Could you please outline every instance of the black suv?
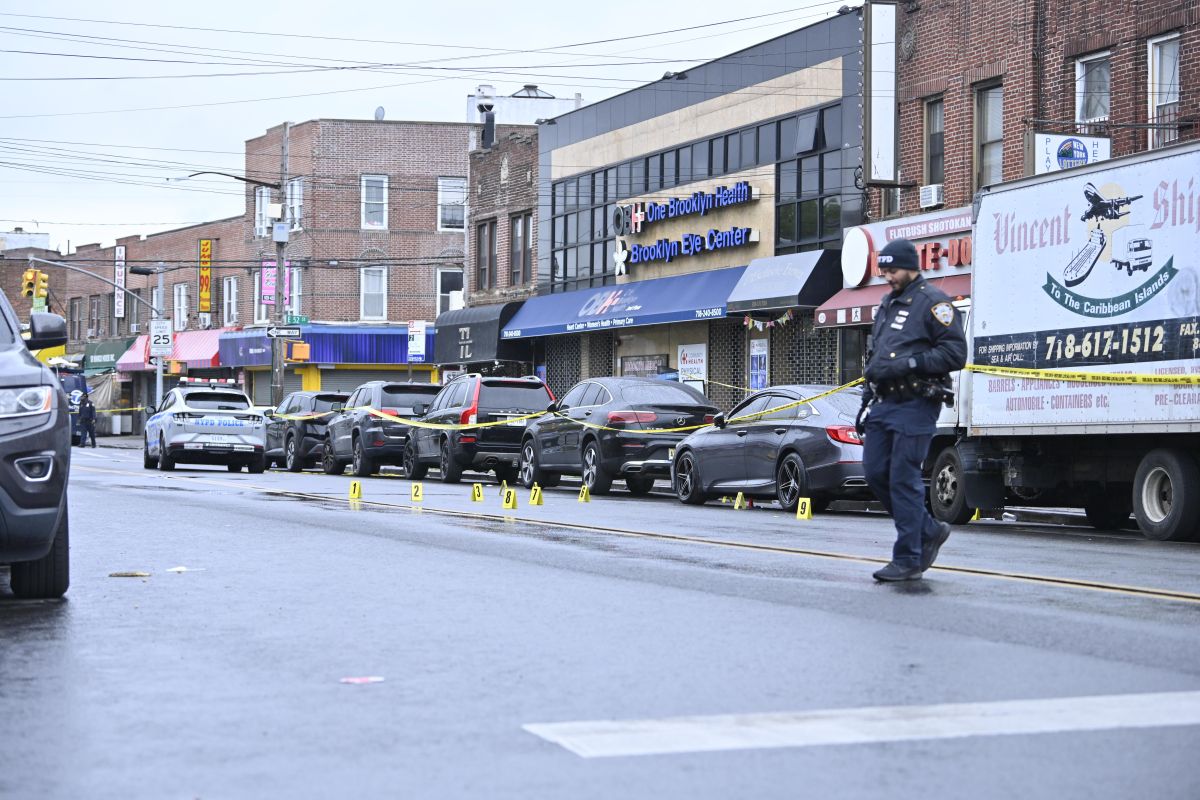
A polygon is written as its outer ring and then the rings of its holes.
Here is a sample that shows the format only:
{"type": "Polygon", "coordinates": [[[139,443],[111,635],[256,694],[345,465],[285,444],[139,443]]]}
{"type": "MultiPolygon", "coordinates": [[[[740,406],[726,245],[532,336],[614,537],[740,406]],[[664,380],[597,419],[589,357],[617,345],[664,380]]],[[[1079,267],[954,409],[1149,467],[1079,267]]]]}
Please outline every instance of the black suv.
{"type": "Polygon", "coordinates": [[[516,480],[521,440],[529,414],[542,413],[554,398],[546,385],[537,377],[505,378],[467,374],[454,379],[443,388],[422,419],[423,422],[451,425],[467,425],[511,421],[504,424],[462,430],[423,428],[414,428],[404,460],[408,477],[422,479],[430,466],[438,466],[443,483],[459,482],[464,470],[494,471],[498,480],[512,481],[516,480]]]}
{"type": "Polygon", "coordinates": [[[266,457],[290,471],[299,472],[321,460],[329,422],[334,412],[340,411],[345,405],[348,396],[344,393],[313,391],[298,391],[287,395],[275,410],[267,414],[266,439],[266,457]]]}
{"type": "Polygon", "coordinates": [[[6,296],[0,290],[0,454],[0,564],[10,564],[10,584],[15,596],[26,598],[55,598],[63,596],[69,585],[67,486],[71,452],[71,425],[67,398],[54,372],[34,358],[29,351],[67,343],[66,322],[57,315],[32,312],[29,339],[22,342],[18,319],[6,296]]]}
{"type": "Polygon", "coordinates": [[[410,436],[410,426],[388,420],[370,413],[368,408],[393,416],[407,419],[421,416],[442,387],[438,384],[405,382],[370,381],[359,386],[346,401],[345,410],[333,417],[328,423],[322,454],[322,468],[328,474],[342,474],[348,462],[355,476],[364,477],[374,474],[381,464],[403,464],[405,448],[410,436]]]}

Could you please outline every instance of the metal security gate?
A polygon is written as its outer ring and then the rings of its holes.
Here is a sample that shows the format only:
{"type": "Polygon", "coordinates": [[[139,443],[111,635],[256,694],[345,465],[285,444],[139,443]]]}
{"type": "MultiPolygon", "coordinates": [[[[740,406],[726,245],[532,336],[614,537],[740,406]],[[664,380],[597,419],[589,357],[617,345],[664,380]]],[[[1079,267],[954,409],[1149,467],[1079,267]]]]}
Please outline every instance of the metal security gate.
{"type": "MultiPolygon", "coordinates": [[[[252,400],[255,405],[271,406],[271,370],[248,372],[252,381],[252,400]]],[[[293,371],[289,371],[285,373],[284,388],[284,396],[292,392],[302,390],[302,377],[293,371]]]]}

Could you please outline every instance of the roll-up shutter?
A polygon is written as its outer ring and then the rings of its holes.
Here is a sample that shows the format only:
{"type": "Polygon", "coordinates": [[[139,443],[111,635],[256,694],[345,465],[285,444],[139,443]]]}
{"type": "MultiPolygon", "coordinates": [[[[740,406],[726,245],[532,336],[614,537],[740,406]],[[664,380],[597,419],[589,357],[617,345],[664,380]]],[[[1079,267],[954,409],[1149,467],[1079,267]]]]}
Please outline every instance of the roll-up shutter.
{"type": "MultiPolygon", "coordinates": [[[[254,405],[271,405],[271,370],[247,372],[251,378],[253,385],[251,397],[254,405]]],[[[286,397],[289,393],[302,390],[303,386],[302,377],[293,371],[286,371],[284,382],[284,396],[286,397]]]]}

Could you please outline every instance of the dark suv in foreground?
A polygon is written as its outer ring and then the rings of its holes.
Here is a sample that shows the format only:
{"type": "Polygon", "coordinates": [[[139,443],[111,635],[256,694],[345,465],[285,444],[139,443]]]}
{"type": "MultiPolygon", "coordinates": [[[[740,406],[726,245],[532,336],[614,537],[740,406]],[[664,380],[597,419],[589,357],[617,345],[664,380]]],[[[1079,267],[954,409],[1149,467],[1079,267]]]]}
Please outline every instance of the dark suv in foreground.
{"type": "Polygon", "coordinates": [[[346,401],[345,410],[335,416],[328,422],[322,457],[322,468],[328,474],[341,474],[349,462],[355,476],[364,477],[374,474],[381,464],[399,465],[403,462],[406,445],[410,439],[411,427],[399,422],[394,422],[371,413],[373,409],[394,417],[410,419],[421,415],[441,389],[439,384],[404,382],[370,381],[359,386],[346,401]]]}
{"type": "Polygon", "coordinates": [[[313,391],[299,391],[288,394],[274,411],[267,413],[266,440],[266,454],[268,461],[273,461],[291,472],[299,472],[321,460],[327,432],[327,425],[333,415],[344,407],[348,396],[344,393],[313,391]]]}
{"type": "Polygon", "coordinates": [[[405,455],[405,467],[410,478],[422,479],[431,465],[439,468],[443,483],[457,483],[465,470],[481,472],[494,471],[498,480],[516,481],[521,440],[529,415],[543,412],[553,397],[546,385],[537,377],[505,378],[468,374],[456,378],[445,386],[422,418],[422,422],[453,426],[492,423],[484,427],[461,429],[414,428],[405,455]]]}
{"type": "Polygon", "coordinates": [[[0,565],[9,564],[12,592],[22,598],[60,598],[69,587],[67,486],[71,451],[71,424],[66,397],[55,374],[31,355],[30,350],[63,345],[67,340],[65,321],[56,315],[35,312],[31,314],[30,338],[23,342],[15,311],[0,291],[0,498],[0,565]]]}

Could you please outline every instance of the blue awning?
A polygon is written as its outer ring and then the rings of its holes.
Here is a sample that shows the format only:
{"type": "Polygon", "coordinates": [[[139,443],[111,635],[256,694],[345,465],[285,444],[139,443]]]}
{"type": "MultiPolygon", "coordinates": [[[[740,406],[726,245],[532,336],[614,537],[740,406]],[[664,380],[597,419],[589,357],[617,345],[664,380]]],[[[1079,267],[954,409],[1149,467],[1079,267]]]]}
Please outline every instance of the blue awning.
{"type": "MultiPolygon", "coordinates": [[[[387,326],[321,325],[301,325],[301,340],[311,345],[310,363],[355,364],[409,364],[407,326],[387,326]]],[[[221,333],[219,344],[221,366],[258,366],[271,364],[271,342],[261,327],[221,333]]],[[[433,326],[427,326],[426,331],[426,357],[422,363],[431,363],[435,337],[433,326]]]]}
{"type": "Polygon", "coordinates": [[[566,333],[583,332],[688,321],[725,318],[726,300],[746,268],[742,266],[683,275],[530,298],[502,330],[502,339],[515,339],[566,333]]]}

